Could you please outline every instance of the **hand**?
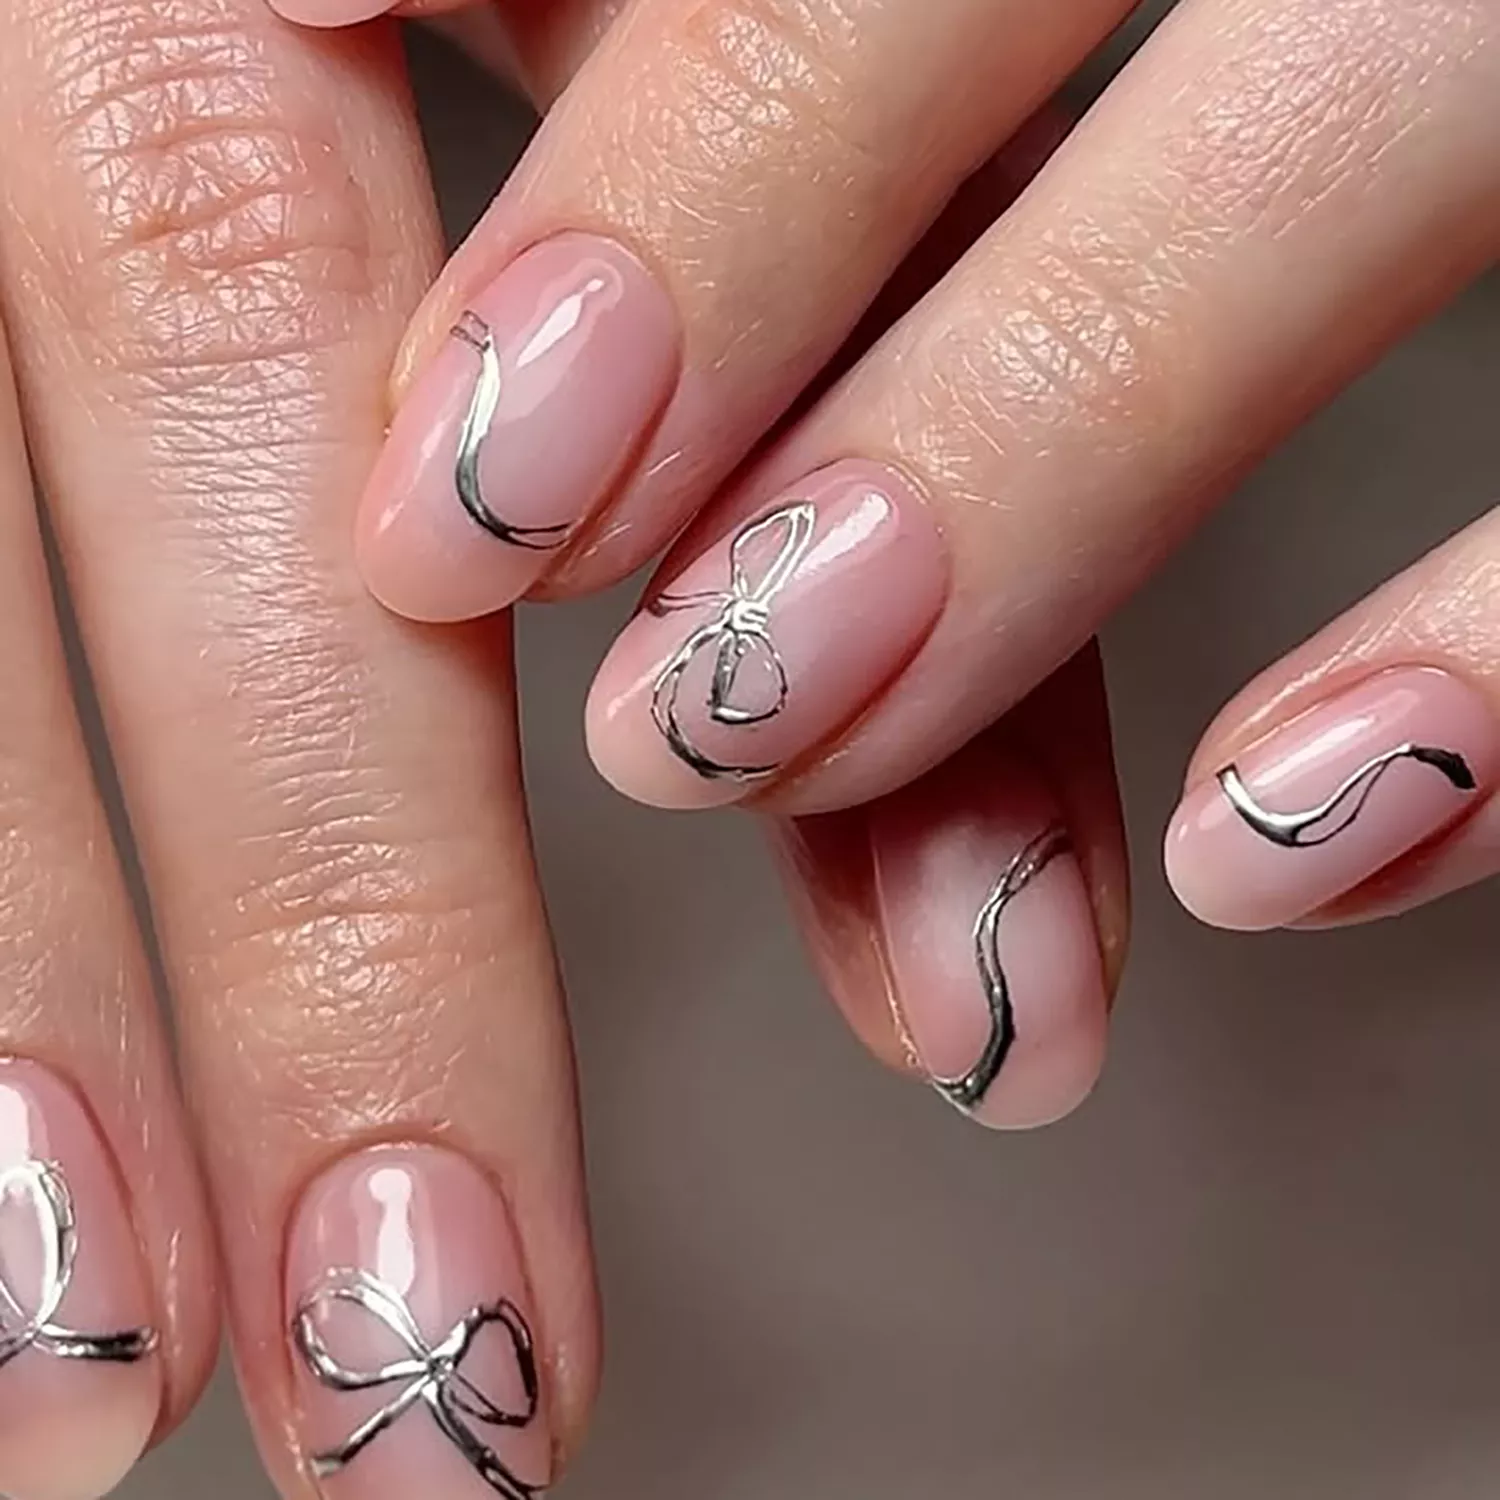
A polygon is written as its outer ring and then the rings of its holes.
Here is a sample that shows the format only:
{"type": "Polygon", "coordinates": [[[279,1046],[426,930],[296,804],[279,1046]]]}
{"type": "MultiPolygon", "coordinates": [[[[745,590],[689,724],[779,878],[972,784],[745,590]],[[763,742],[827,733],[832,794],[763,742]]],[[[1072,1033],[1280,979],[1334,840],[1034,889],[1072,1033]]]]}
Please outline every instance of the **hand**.
{"type": "MultiPolygon", "coordinates": [[[[343,1467],[340,1495],[433,1495],[545,1480],[577,1441],[596,1378],[596,1328],[565,1019],[530,857],[518,775],[509,639],[502,624],[436,640],[394,621],[362,591],[348,554],[353,499],[380,442],[382,374],[440,248],[393,49],[369,37],[335,55],[292,33],[254,0],[124,0],[108,6],[13,0],[0,6],[0,291],[31,452],[79,621],[148,888],[217,1229],[238,1368],[271,1471],[287,1497],[313,1497],[316,1470],[343,1467]],[[350,1452],[359,1424],[415,1393],[420,1402],[350,1452]],[[396,1361],[373,1390],[340,1389],[396,1361]]],[[[0,357],[0,784],[4,823],[0,947],[0,1490],[26,1500],[99,1496],[189,1409],[216,1356],[218,1293],[211,1234],[142,946],[68,688],[8,363],[0,357]]]]}
{"type": "MultiPolygon", "coordinates": [[[[614,583],[687,527],[596,680],[587,722],[599,769],[631,796],[676,808],[747,802],[777,821],[814,951],[859,1031],[881,1056],[925,1073],[989,1124],[1036,1124],[1076,1104],[1095,1075],[1127,917],[1102,686],[1089,638],[1245,467],[1406,330],[1493,261],[1500,239],[1500,9],[1485,0],[1185,0],[1010,211],[830,389],[819,383],[944,203],[1130,9],[1124,0],[829,4],[579,0],[508,8],[518,69],[544,99],[577,67],[526,159],[426,298],[395,363],[393,428],[360,510],[358,553],[370,587],[394,609],[423,620],[467,618],[529,594],[559,598],[614,583]]],[[[1207,919],[1238,927],[1357,918],[1421,899],[1500,866],[1500,669],[1494,521],[1485,522],[1255,688],[1209,736],[1169,841],[1169,867],[1182,898],[1207,919]],[[1347,795],[1290,839],[1278,817],[1316,809],[1352,776],[1347,795]],[[1381,759],[1410,742],[1442,754],[1381,759]]],[[[277,0],[288,16],[327,25],[355,18],[340,0],[277,0]]]]}

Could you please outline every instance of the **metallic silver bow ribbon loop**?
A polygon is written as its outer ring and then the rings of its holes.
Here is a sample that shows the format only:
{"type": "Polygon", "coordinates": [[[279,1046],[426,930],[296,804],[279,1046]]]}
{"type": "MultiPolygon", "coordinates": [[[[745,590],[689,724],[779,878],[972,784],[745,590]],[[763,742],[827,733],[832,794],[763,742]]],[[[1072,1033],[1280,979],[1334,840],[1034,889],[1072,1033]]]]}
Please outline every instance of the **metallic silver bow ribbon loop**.
{"type": "Polygon", "coordinates": [[[472,347],[480,357],[480,373],[460,432],[454,481],[462,503],[472,520],[501,541],[527,550],[548,551],[562,544],[570,528],[570,523],[545,526],[518,526],[505,521],[490,508],[483,494],[478,465],[502,394],[503,378],[499,354],[489,325],[474,312],[465,312],[450,332],[452,337],[472,347]]]}
{"type": "Polygon", "coordinates": [[[0,1171],[0,1205],[24,1200],[35,1210],[40,1238],[39,1294],[36,1307],[29,1311],[4,1276],[0,1274],[0,1368],[30,1348],[61,1358],[113,1363],[135,1363],[150,1354],[157,1345],[157,1332],[149,1327],[99,1334],[88,1334],[72,1330],[55,1321],[72,1280],[78,1249],[78,1237],[72,1196],[61,1168],[52,1163],[32,1160],[0,1171]]]}
{"type": "Polygon", "coordinates": [[[506,1299],[471,1309],[438,1343],[428,1343],[401,1295],[377,1277],[363,1271],[334,1270],[302,1297],[293,1322],[293,1339],[308,1368],[322,1384],[336,1391],[353,1392],[400,1386],[391,1399],[358,1426],[338,1446],[313,1456],[313,1469],[320,1478],[340,1471],[414,1406],[424,1405],[433,1421],[485,1483],[508,1500],[530,1500],[543,1488],[518,1479],[470,1423],[500,1428],[525,1428],[538,1410],[539,1386],[532,1336],[522,1313],[506,1299]],[[364,1370],[347,1367],[330,1349],[319,1327],[319,1319],[339,1303],[351,1304],[382,1323],[406,1354],[385,1364],[364,1370]],[[524,1409],[514,1412],[501,1408],[464,1375],[461,1367],[480,1332],[493,1324],[504,1328],[512,1342],[525,1396],[524,1409]]]}
{"type": "Polygon", "coordinates": [[[682,723],[680,695],[687,672],[703,652],[713,652],[713,668],[704,707],[710,722],[732,728],[750,726],[771,720],[783,711],[791,690],[784,664],[770,632],[770,605],[792,579],[811,545],[816,522],[816,508],[806,501],[785,506],[741,530],[730,545],[730,589],[681,595],[662,594],[647,606],[655,617],[690,609],[710,609],[714,613],[691,633],[661,671],[654,685],[652,711],[655,723],[677,757],[705,779],[754,780],[774,773],[778,765],[733,765],[720,762],[702,750],[682,723]],[[768,703],[757,707],[736,700],[742,678],[753,664],[764,668],[773,689],[768,703]],[[768,540],[773,550],[768,560],[759,565],[755,554],[768,540]]]}
{"type": "Polygon", "coordinates": [[[1017,1034],[1009,983],[999,955],[1001,919],[1015,898],[1035,880],[1052,861],[1071,847],[1065,830],[1054,825],[1026,845],[1009,864],[978,913],[973,930],[976,963],[990,1013],[991,1027],[984,1051],[974,1066],[960,1078],[933,1080],[938,1091],[959,1109],[970,1113],[980,1105],[995,1082],[1015,1042],[1017,1034]]]}
{"type": "Polygon", "coordinates": [[[1218,780],[1226,797],[1245,823],[1267,840],[1283,848],[1313,848],[1327,843],[1352,826],[1361,814],[1382,778],[1402,759],[1430,767],[1441,773],[1458,792],[1475,792],[1478,782],[1464,757],[1446,749],[1406,743],[1372,759],[1349,776],[1327,799],[1314,807],[1298,812],[1278,813],[1260,806],[1233,764],[1219,773],[1218,780]]]}

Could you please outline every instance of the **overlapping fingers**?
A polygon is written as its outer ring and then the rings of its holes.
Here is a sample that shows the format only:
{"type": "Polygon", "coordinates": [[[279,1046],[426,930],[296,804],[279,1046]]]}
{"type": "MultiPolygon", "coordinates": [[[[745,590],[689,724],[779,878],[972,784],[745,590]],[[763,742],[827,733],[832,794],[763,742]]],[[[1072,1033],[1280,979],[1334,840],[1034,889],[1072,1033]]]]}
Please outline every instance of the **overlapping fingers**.
{"type": "Polygon", "coordinates": [[[961,745],[1080,645],[1242,467],[1402,330],[1488,264],[1500,246],[1500,153],[1494,9],[1482,6],[1203,0],[1177,11],[1055,157],[1034,186],[961,266],[682,540],[595,681],[588,728],[596,764],[621,789],[651,803],[689,807],[755,798],[786,812],[848,806],[902,784],[961,745]]]}
{"type": "MultiPolygon", "coordinates": [[[[596,1333],[567,1034],[521,806],[507,631],[434,636],[407,629],[368,599],[348,555],[352,502],[381,438],[384,370],[439,250],[431,201],[394,46],[372,34],[331,49],[294,33],[253,0],[121,1],[104,9],[63,0],[14,0],[0,8],[0,139],[6,141],[0,272],[33,443],[147,876],[176,1006],[183,1062],[221,1233],[237,1364],[269,1467],[286,1495],[528,1494],[551,1477],[579,1436],[596,1376],[596,1333]]],[[[80,875],[56,915],[91,933],[56,970],[57,1015],[25,1010],[15,1045],[71,1078],[79,1098],[62,1158],[77,1182],[77,1298],[104,1273],[88,1239],[109,1210],[120,1246],[135,1225],[142,1270],[114,1305],[61,1302],[58,1326],[106,1334],[155,1325],[174,1405],[189,1399],[207,1333],[185,1325],[212,1291],[181,1195],[164,1064],[135,1018],[139,981],[112,928],[122,904],[102,877],[98,817],[72,812],[80,875]],[[104,1168],[74,1144],[87,1105],[123,1170],[115,1209],[103,1196],[104,1168]]],[[[39,1342],[0,1381],[51,1368],[39,1342]]],[[[59,782],[48,805],[94,806],[59,782]]]]}

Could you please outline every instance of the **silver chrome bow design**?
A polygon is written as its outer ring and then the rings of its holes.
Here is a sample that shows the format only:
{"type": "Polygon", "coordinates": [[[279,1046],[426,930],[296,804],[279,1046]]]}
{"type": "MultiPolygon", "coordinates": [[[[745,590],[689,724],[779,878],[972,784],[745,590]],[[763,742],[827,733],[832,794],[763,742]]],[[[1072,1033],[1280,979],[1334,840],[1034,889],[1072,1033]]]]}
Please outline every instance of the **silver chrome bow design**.
{"type": "Polygon", "coordinates": [[[1000,959],[999,938],[1001,919],[1009,905],[1056,857],[1070,849],[1068,836],[1062,827],[1052,826],[1025,846],[1012,860],[988,896],[977,917],[973,929],[976,963],[989,1007],[991,1022],[990,1034],[980,1060],[960,1078],[932,1080],[940,1093],[958,1108],[970,1113],[979,1106],[996,1080],[1014,1044],[1017,1035],[1008,981],[1000,959]]]}
{"type": "Polygon", "coordinates": [[[816,522],[816,509],[810,502],[795,502],[740,530],[730,545],[730,589],[658,597],[646,607],[655,617],[693,608],[711,608],[716,612],[692,633],[664,667],[653,685],[652,718],[677,757],[705,779],[753,780],[774,773],[776,765],[728,765],[715,760],[698,747],[680,721],[678,700],[684,676],[702,651],[712,651],[715,659],[705,706],[710,722],[730,727],[744,727],[768,721],[782,712],[789,694],[788,676],[770,633],[770,605],[794,575],[811,543],[816,522]],[[769,706],[749,707],[734,701],[740,676],[752,662],[766,668],[775,689],[769,706]],[[752,553],[768,537],[775,547],[768,563],[758,572],[752,553]]]}
{"type": "Polygon", "coordinates": [[[29,1202],[36,1211],[41,1238],[38,1304],[29,1311],[4,1277],[0,1275],[0,1368],[30,1348],[59,1357],[110,1363],[135,1363],[150,1354],[158,1344],[155,1330],[148,1327],[102,1334],[83,1334],[55,1322],[71,1282],[79,1245],[72,1195],[60,1167],[52,1163],[33,1160],[0,1171],[0,1204],[18,1196],[29,1202]]]}
{"type": "Polygon", "coordinates": [[[454,480],[461,500],[472,520],[498,539],[523,549],[545,551],[561,545],[570,528],[569,523],[547,526],[517,526],[503,520],[489,507],[483,495],[479,472],[481,454],[504,387],[500,357],[489,325],[474,312],[466,310],[449,334],[469,346],[480,356],[480,374],[460,431],[454,480]]]}
{"type": "Polygon", "coordinates": [[[1380,780],[1399,761],[1406,759],[1438,769],[1458,792],[1474,792],[1478,783],[1463,756],[1449,750],[1406,743],[1372,760],[1348,777],[1331,796],[1317,806],[1301,812],[1281,814],[1265,809],[1256,801],[1233,764],[1217,775],[1221,787],[1234,809],[1249,826],[1266,839],[1284,848],[1310,848],[1325,844],[1349,828],[1361,814],[1380,780]]]}
{"type": "Polygon", "coordinates": [[[300,1301],[293,1323],[293,1339],[307,1366],[323,1385],[340,1392],[358,1392],[399,1385],[403,1388],[336,1447],[313,1456],[313,1472],[322,1478],[340,1471],[411,1408],[422,1403],[442,1433],[488,1486],[508,1500],[530,1500],[543,1488],[518,1479],[469,1423],[475,1422],[498,1428],[525,1428],[538,1410],[539,1388],[532,1337],[526,1321],[515,1305],[505,1299],[470,1310],[437,1344],[428,1343],[401,1295],[377,1277],[363,1271],[334,1270],[321,1279],[300,1301]],[[369,1370],[352,1369],[341,1362],[328,1346],[318,1326],[319,1316],[338,1303],[352,1304],[378,1320],[407,1352],[406,1356],[369,1370]],[[461,1367],[480,1331],[491,1325],[501,1325],[511,1338],[525,1395],[525,1409],[514,1413],[499,1407],[463,1374],[461,1367]]]}

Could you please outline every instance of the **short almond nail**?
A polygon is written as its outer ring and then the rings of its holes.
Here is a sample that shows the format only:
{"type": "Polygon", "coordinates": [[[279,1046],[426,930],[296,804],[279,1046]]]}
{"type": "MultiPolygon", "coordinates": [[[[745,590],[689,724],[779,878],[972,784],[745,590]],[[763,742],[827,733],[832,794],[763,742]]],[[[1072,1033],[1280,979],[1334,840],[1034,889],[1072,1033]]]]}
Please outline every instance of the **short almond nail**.
{"type": "Polygon", "coordinates": [[[1096,1083],[1104,1058],[1108,1003],[1096,931],[1086,884],[1056,806],[1036,778],[1010,759],[994,769],[994,796],[976,803],[970,784],[961,803],[936,801],[922,782],[877,804],[870,817],[875,884],[896,1003],[918,1060],[941,1096],[976,1120],[993,1128],[1029,1128],[1054,1121],[1078,1106],[1096,1083]]]}
{"type": "Polygon", "coordinates": [[[628,626],[604,662],[591,694],[588,719],[589,745],[599,770],[618,788],[641,801],[664,806],[707,806],[735,801],[849,725],[917,651],[941,612],[947,591],[947,555],[940,535],[921,500],[892,470],[868,462],[848,460],[813,475],[700,556],[628,626]]]}
{"type": "Polygon", "coordinates": [[[498,1494],[505,1500],[528,1500],[550,1479],[550,1438],[519,1244],[506,1206],[489,1178],[466,1159],[443,1148],[413,1145],[372,1148],[332,1168],[307,1193],[293,1224],[287,1258],[287,1304],[307,1466],[324,1493],[350,1500],[450,1500],[498,1494]]]}
{"type": "Polygon", "coordinates": [[[144,1264],[115,1164],[90,1114],[71,1088],[42,1066],[28,1061],[0,1062],[0,1490],[18,1500],[96,1500],[121,1482],[149,1442],[160,1408],[162,1380],[144,1264]]]}
{"type": "Polygon", "coordinates": [[[1189,791],[1173,820],[1165,845],[1168,876],[1183,905],[1206,922],[1231,929],[1260,930],[1292,923],[1346,892],[1475,809],[1500,778],[1500,725],[1484,697],[1457,678],[1432,668],[1400,668],[1381,673],[1317,706],[1250,747],[1211,779],[1189,791]]]}
{"type": "Polygon", "coordinates": [[[361,24],[372,20],[394,9],[393,0],[269,0],[272,9],[286,20],[314,29],[332,29],[361,24]]]}
{"type": "Polygon", "coordinates": [[[422,621],[469,619],[510,605],[537,582],[580,523],[596,510],[673,394],[679,366],[679,327],[672,300],[640,263],[618,244],[593,236],[566,233],[536,245],[513,261],[464,313],[400,407],[360,508],[356,541],[359,563],[372,592],[394,611],[422,621]]]}

